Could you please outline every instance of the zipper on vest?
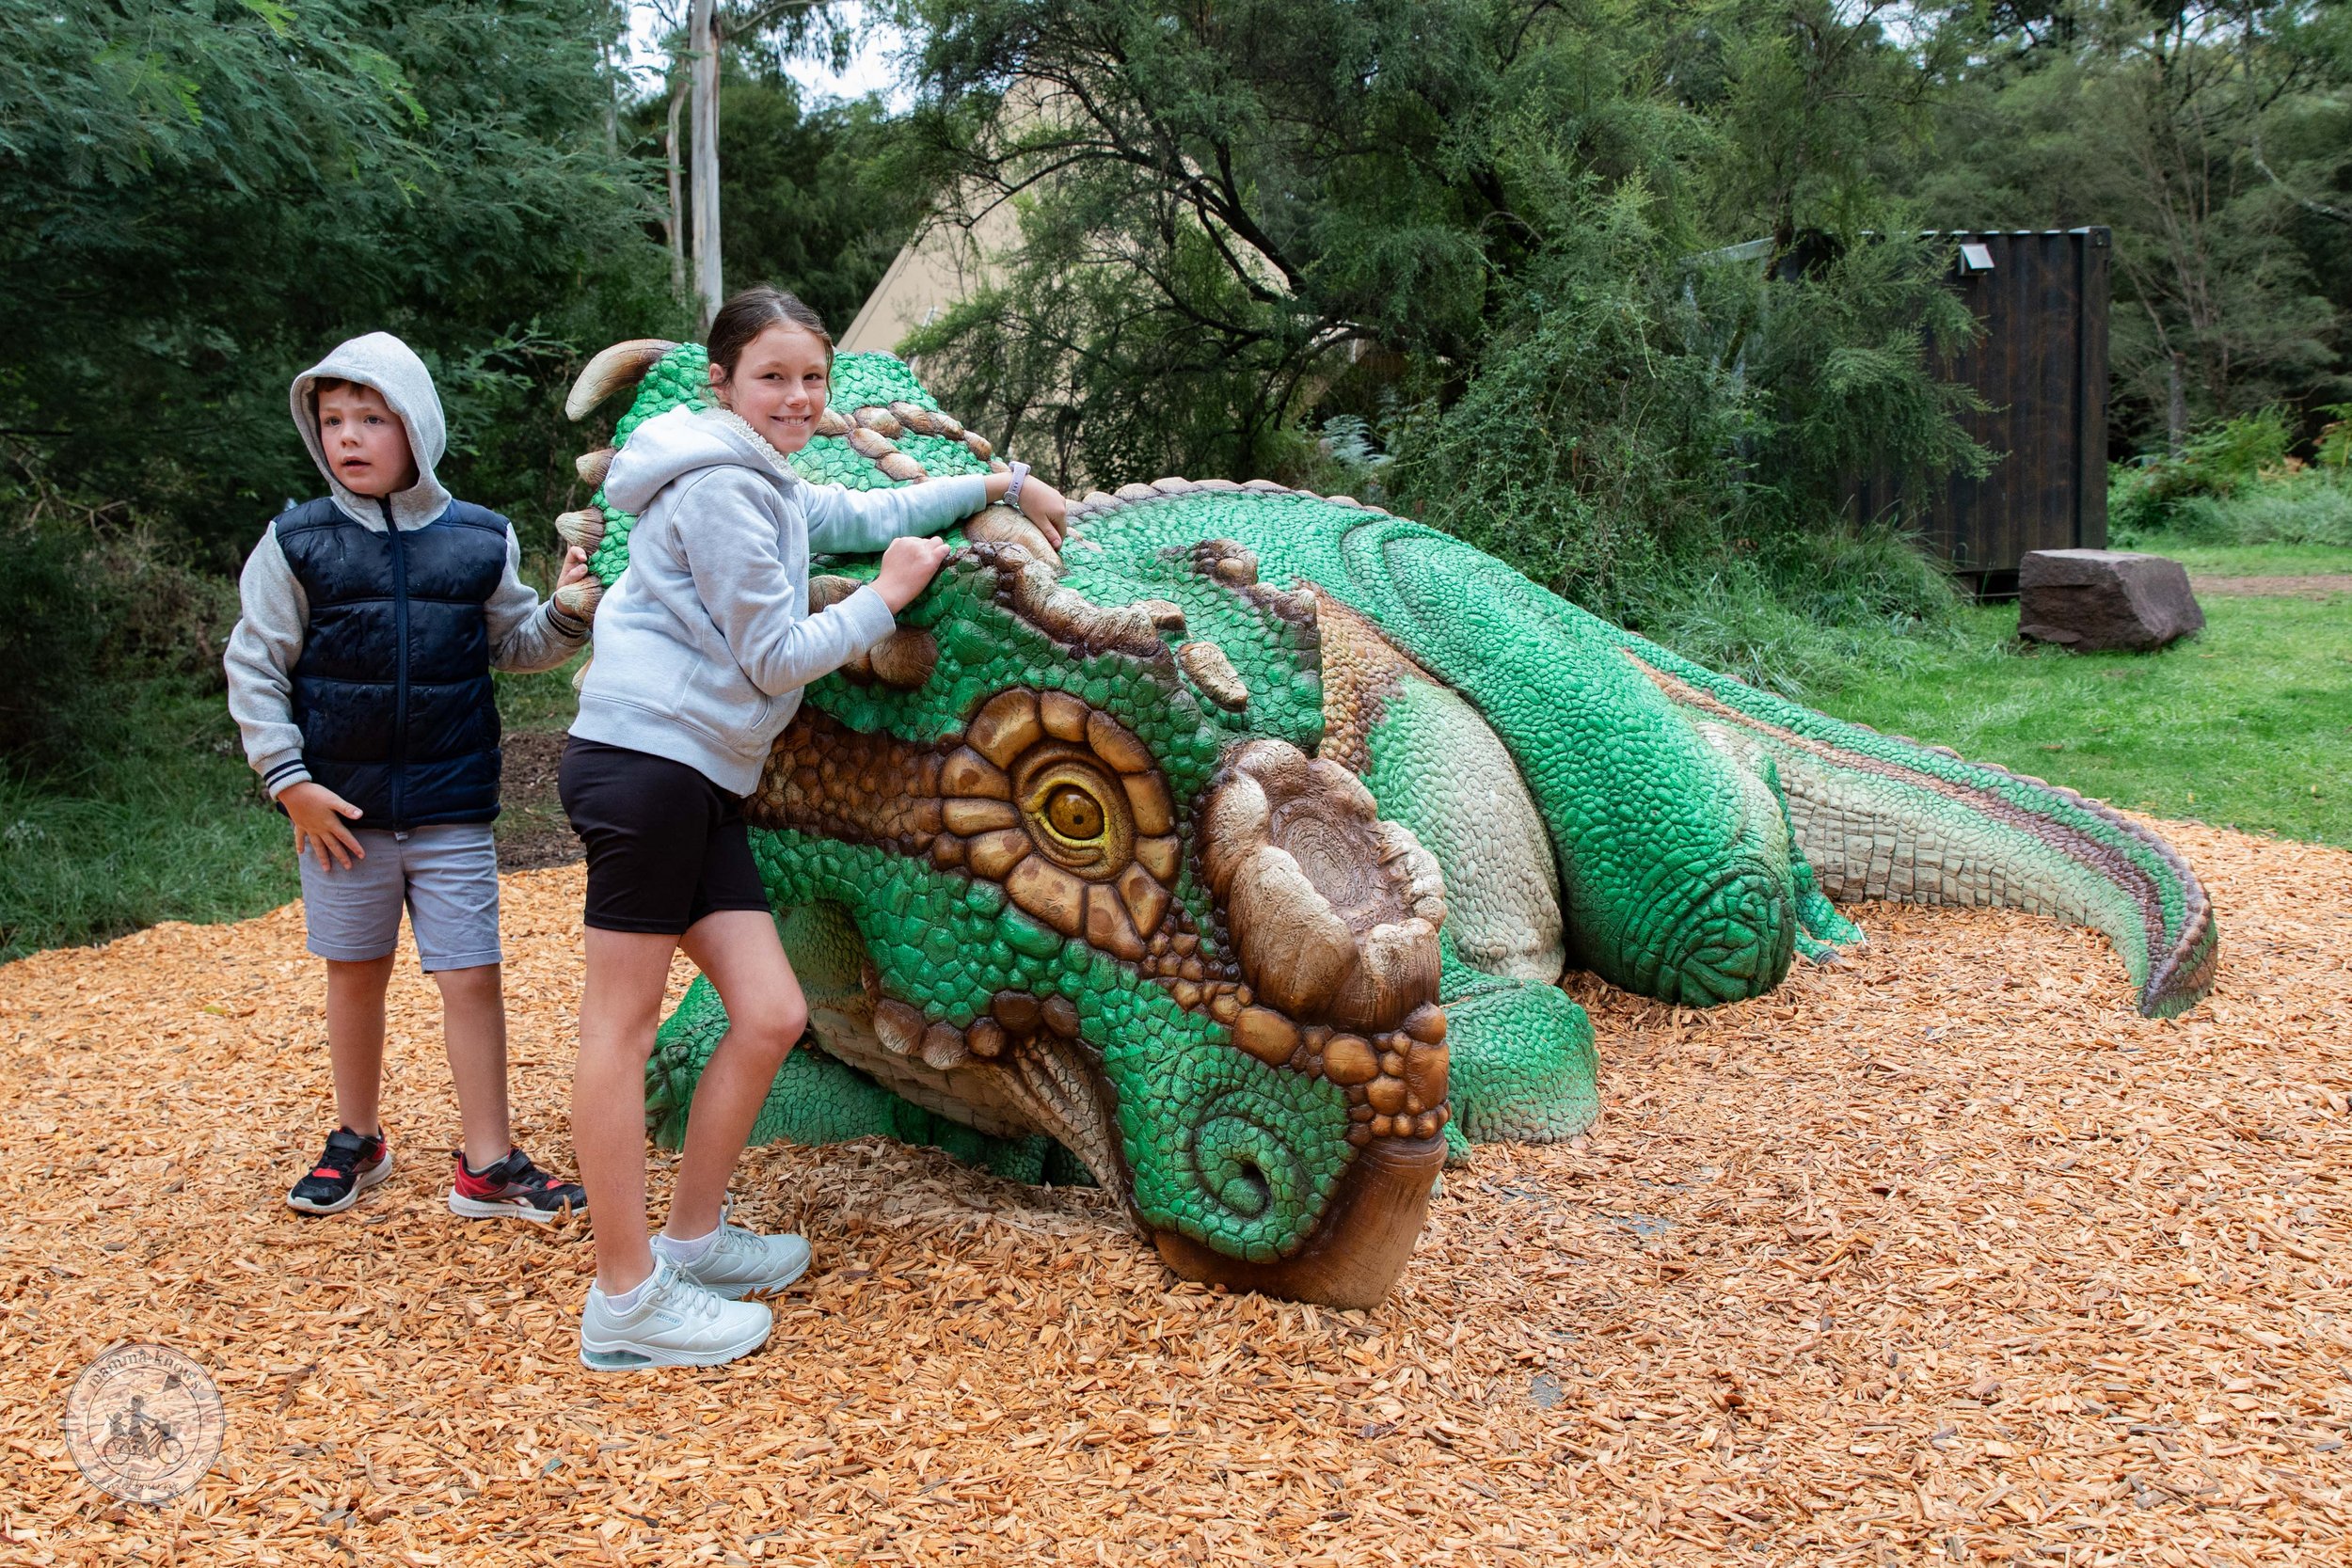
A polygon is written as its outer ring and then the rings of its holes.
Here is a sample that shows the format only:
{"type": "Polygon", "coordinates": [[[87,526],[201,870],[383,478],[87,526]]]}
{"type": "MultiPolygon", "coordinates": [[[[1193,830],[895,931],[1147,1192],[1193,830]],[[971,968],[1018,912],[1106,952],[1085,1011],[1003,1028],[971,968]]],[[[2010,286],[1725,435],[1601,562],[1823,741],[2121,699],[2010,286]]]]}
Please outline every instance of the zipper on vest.
{"type": "Polygon", "coordinates": [[[404,540],[396,523],[389,498],[379,498],[391,547],[394,603],[393,607],[396,651],[394,735],[392,738],[390,796],[392,822],[388,825],[397,830],[405,827],[405,779],[409,673],[408,600],[404,540]]]}

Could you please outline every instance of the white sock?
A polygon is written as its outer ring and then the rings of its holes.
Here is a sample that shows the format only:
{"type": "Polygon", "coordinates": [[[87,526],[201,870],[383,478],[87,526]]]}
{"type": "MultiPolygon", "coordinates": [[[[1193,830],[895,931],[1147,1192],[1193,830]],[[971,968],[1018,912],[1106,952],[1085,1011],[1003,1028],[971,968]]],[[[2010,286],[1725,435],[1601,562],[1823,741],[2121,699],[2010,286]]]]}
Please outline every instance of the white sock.
{"type": "Polygon", "coordinates": [[[606,1293],[607,1306],[614,1311],[623,1314],[632,1311],[640,1304],[655,1276],[650,1275],[636,1286],[626,1291],[617,1294],[606,1293]]]}
{"type": "Polygon", "coordinates": [[[712,1230],[699,1238],[682,1239],[675,1237],[665,1230],[653,1237],[652,1247],[659,1255],[677,1266],[691,1267],[701,1262],[717,1243],[723,1227],[714,1227],[712,1230]]]}

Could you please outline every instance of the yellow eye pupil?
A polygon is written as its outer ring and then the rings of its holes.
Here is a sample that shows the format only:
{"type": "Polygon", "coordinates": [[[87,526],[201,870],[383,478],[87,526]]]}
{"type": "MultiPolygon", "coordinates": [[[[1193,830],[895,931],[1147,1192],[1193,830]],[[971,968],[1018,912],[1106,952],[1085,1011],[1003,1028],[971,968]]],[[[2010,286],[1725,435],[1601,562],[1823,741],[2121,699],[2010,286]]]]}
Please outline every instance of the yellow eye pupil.
{"type": "Polygon", "coordinates": [[[1083,790],[1073,785],[1064,784],[1054,789],[1045,801],[1045,817],[1055,832],[1071,840],[1085,841],[1100,837],[1105,826],[1104,812],[1100,803],[1083,790]]]}

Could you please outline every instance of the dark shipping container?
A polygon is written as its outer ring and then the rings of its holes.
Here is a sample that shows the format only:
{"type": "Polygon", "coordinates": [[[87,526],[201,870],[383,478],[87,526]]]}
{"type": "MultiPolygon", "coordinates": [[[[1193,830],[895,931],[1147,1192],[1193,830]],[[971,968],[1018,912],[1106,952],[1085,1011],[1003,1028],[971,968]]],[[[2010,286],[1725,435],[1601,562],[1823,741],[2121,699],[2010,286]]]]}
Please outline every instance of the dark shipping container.
{"type": "MultiPolygon", "coordinates": [[[[1946,373],[1972,387],[1990,407],[1963,420],[1972,437],[1997,454],[1993,470],[1981,480],[1953,478],[1919,521],[1924,542],[1986,597],[2014,594],[2018,563],[2029,550],[2106,546],[2110,230],[2092,227],[2067,230],[1941,233],[1935,237],[1950,245],[1950,286],[1964,298],[1982,325],[1982,335],[1949,359],[1946,373]]],[[[1855,487],[1856,514],[1872,517],[1893,507],[1896,499],[1884,483],[1863,482],[1855,487]]]]}

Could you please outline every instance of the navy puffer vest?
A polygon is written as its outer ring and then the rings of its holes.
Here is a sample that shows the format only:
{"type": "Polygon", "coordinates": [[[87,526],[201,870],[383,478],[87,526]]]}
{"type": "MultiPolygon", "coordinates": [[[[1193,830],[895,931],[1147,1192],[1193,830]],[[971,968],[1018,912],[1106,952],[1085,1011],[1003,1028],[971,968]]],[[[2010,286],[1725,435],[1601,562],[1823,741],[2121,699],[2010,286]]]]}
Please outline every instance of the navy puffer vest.
{"type": "Polygon", "coordinates": [[[488,822],[498,815],[501,765],[500,736],[484,605],[496,592],[506,567],[508,525],[501,515],[459,500],[423,529],[374,531],[354,522],[328,498],[299,505],[276,520],[278,541],[308,600],[307,641],[293,673],[293,716],[304,736],[303,761],[313,779],[363,810],[357,828],[400,831],[431,824],[488,822]]]}

